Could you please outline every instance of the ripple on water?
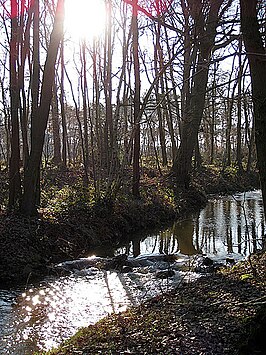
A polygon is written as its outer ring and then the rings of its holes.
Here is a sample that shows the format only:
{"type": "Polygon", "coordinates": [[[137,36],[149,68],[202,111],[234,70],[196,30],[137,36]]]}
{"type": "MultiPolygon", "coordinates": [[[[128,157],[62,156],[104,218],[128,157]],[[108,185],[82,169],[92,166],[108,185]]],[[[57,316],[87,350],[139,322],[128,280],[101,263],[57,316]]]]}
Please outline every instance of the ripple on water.
{"type": "Polygon", "coordinates": [[[175,277],[170,281],[156,279],[154,272],[139,269],[134,273],[122,274],[115,272],[99,271],[97,275],[92,276],[88,271],[88,276],[73,275],[56,279],[51,278],[39,287],[29,289],[16,297],[16,303],[10,311],[8,324],[5,324],[0,348],[1,354],[29,354],[39,350],[47,350],[54,346],[58,346],[60,342],[74,334],[78,328],[92,324],[110,313],[123,311],[130,305],[134,305],[165,290],[180,281],[180,274],[176,273],[175,277]]]}
{"type": "MultiPolygon", "coordinates": [[[[179,221],[171,228],[156,234],[140,238],[132,242],[125,248],[128,254],[133,255],[137,249],[140,254],[153,253],[182,253],[183,257],[177,260],[174,267],[176,271],[174,277],[164,280],[155,278],[155,269],[161,266],[135,268],[134,273],[122,274],[108,271],[103,272],[93,268],[81,271],[70,276],[46,279],[42,284],[26,290],[0,290],[0,354],[11,355],[17,355],[32,354],[36,351],[49,349],[75,333],[78,328],[94,323],[108,314],[114,312],[122,311],[130,305],[135,305],[147,298],[151,297],[180,283],[181,279],[195,279],[195,274],[180,271],[182,264],[188,260],[189,264],[198,253],[208,254],[215,260],[225,259],[228,255],[236,260],[242,258],[255,248],[260,246],[259,242],[250,237],[250,232],[256,227],[257,236],[265,230],[260,192],[255,191],[247,194],[239,194],[233,197],[224,197],[219,200],[212,200],[198,215],[184,221],[179,221]]],[[[126,252],[121,248],[120,253],[126,252]]]]}

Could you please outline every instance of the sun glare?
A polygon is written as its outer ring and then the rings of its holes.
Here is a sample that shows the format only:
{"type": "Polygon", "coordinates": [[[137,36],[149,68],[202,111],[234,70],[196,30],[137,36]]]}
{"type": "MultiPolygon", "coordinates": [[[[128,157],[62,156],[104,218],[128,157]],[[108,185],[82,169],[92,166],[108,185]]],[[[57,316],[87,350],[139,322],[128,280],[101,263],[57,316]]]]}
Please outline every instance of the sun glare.
{"type": "Polygon", "coordinates": [[[65,30],[68,35],[74,40],[86,39],[89,40],[95,37],[99,36],[103,33],[105,26],[105,16],[106,18],[104,0],[65,0],[65,30]]]}

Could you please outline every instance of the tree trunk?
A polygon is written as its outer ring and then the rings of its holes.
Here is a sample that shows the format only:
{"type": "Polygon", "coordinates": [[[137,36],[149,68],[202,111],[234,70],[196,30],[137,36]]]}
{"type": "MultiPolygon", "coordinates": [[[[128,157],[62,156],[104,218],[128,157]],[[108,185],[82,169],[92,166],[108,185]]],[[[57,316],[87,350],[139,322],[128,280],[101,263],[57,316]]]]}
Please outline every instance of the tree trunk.
{"type": "MultiPolygon", "coordinates": [[[[224,160],[223,165],[223,170],[227,167],[231,166],[232,160],[232,143],[231,141],[232,137],[231,133],[232,129],[232,117],[234,102],[235,91],[237,86],[237,81],[235,81],[235,83],[232,89],[231,90],[230,85],[229,83],[228,89],[228,93],[227,98],[225,103],[226,119],[226,144],[224,160]]],[[[231,74],[230,76],[230,82],[231,80],[231,74]]]]}
{"type": "Polygon", "coordinates": [[[138,38],[138,0],[132,0],[133,5],[132,10],[133,11],[132,22],[133,50],[134,72],[135,83],[134,104],[134,135],[133,158],[133,181],[132,192],[135,197],[139,197],[140,193],[139,189],[140,181],[140,84],[140,69],[138,49],[139,49],[138,38]]]}
{"type": "Polygon", "coordinates": [[[34,129],[32,132],[32,145],[28,164],[25,171],[24,184],[24,190],[22,198],[21,209],[22,213],[29,216],[37,214],[37,204],[40,196],[38,196],[40,187],[39,174],[41,162],[45,133],[47,125],[52,95],[52,91],[55,75],[55,67],[59,46],[63,36],[64,3],[64,0],[58,0],[53,29],[52,31],[44,69],[40,100],[40,104],[36,113],[34,129]]]}
{"type": "Polygon", "coordinates": [[[181,141],[176,158],[173,165],[173,171],[180,186],[187,188],[189,187],[190,180],[190,176],[193,152],[197,141],[197,137],[205,104],[205,97],[208,78],[208,65],[204,59],[207,57],[200,54],[198,61],[198,67],[194,79],[194,85],[191,94],[190,105],[190,109],[185,120],[183,122],[182,128],[181,141]]]}
{"type": "MultiPolygon", "coordinates": [[[[88,89],[87,84],[87,63],[85,47],[85,41],[83,41],[81,45],[81,49],[82,53],[81,52],[82,64],[82,81],[81,85],[82,89],[82,96],[83,112],[84,134],[84,160],[85,170],[88,171],[89,165],[89,142],[88,121],[88,106],[87,93],[88,89]]],[[[86,185],[89,181],[85,181],[86,185]]],[[[85,175],[88,177],[88,174],[85,175]]]]}
{"type": "MultiPolygon", "coordinates": [[[[32,60],[33,64],[32,75],[32,81],[31,96],[32,100],[31,121],[31,132],[38,128],[38,120],[36,119],[38,116],[38,111],[40,96],[40,5],[39,0],[36,0],[34,3],[33,32],[33,51],[32,60]]],[[[36,178],[38,187],[36,187],[36,206],[40,201],[40,167],[38,170],[38,175],[36,178]]],[[[24,185],[25,181],[26,170],[29,163],[29,156],[26,163],[24,170],[24,185]]],[[[33,134],[31,134],[31,148],[35,144],[33,140],[33,134]]]]}
{"type": "Polygon", "coordinates": [[[114,143],[113,122],[112,99],[112,27],[111,14],[112,8],[111,1],[107,0],[106,4],[107,22],[105,36],[104,72],[104,83],[105,105],[106,113],[104,129],[104,149],[103,153],[104,163],[104,167],[107,168],[107,172],[109,173],[112,165],[111,161],[113,156],[114,143]]]}
{"type": "Polygon", "coordinates": [[[9,209],[14,209],[19,203],[21,196],[20,160],[19,130],[19,96],[18,73],[17,67],[18,63],[18,19],[17,21],[18,6],[17,1],[11,1],[11,29],[10,52],[10,95],[11,117],[11,155],[9,165],[9,200],[8,205],[9,209]]]}
{"type": "Polygon", "coordinates": [[[52,120],[52,124],[53,142],[53,146],[54,150],[53,155],[53,161],[56,165],[61,163],[61,149],[60,138],[59,117],[59,112],[57,96],[57,92],[58,90],[55,82],[54,84],[52,102],[51,101],[52,120]]]}
{"type": "Polygon", "coordinates": [[[93,72],[93,116],[95,124],[94,123],[95,128],[94,130],[96,147],[95,148],[95,161],[96,165],[94,166],[95,174],[94,179],[98,180],[99,171],[101,170],[103,157],[102,154],[102,133],[100,121],[100,82],[98,68],[97,64],[98,48],[98,44],[95,39],[93,42],[92,63],[93,67],[92,66],[93,72]]]}
{"type": "Polygon", "coordinates": [[[66,167],[67,165],[67,127],[66,120],[65,103],[64,99],[65,95],[64,90],[65,68],[64,59],[64,44],[62,40],[60,48],[60,66],[61,70],[60,91],[60,104],[62,123],[62,161],[64,166],[66,167]]]}
{"type": "Polygon", "coordinates": [[[3,107],[4,121],[4,129],[6,138],[5,150],[6,151],[5,158],[5,162],[6,166],[8,166],[10,157],[10,140],[11,142],[10,133],[10,112],[8,109],[8,103],[7,105],[8,100],[6,96],[7,96],[4,86],[3,80],[0,81],[1,93],[1,98],[3,107]]]}
{"type": "MultiPolygon", "coordinates": [[[[174,122],[173,106],[175,110],[177,124],[179,129],[179,133],[181,131],[180,126],[180,118],[179,99],[177,93],[175,78],[174,69],[173,65],[172,65],[170,66],[169,67],[169,73],[172,86],[173,97],[173,101],[172,103],[171,97],[168,86],[167,81],[166,74],[165,76],[166,90],[167,94],[168,112],[169,119],[168,124],[171,137],[172,147],[172,161],[174,161],[176,157],[177,154],[178,140],[175,136],[173,121],[174,122]]],[[[167,30],[165,27],[165,34],[168,57],[168,60],[171,60],[171,50],[167,30]]]]}
{"type": "Polygon", "coordinates": [[[214,64],[213,80],[212,84],[211,97],[210,101],[211,107],[210,112],[211,110],[210,127],[210,164],[213,164],[215,159],[215,137],[216,117],[216,101],[217,93],[216,84],[217,70],[217,66],[215,62],[214,64]]]}
{"type": "Polygon", "coordinates": [[[259,27],[257,8],[258,4],[258,0],[240,0],[241,10],[241,25],[243,36],[243,38],[247,54],[250,68],[253,100],[255,124],[255,138],[257,153],[258,166],[260,177],[263,199],[265,216],[266,214],[266,158],[266,109],[266,66],[265,53],[266,53],[259,27]]]}
{"type": "MultiPolygon", "coordinates": [[[[159,80],[156,84],[154,89],[155,89],[156,102],[158,122],[159,126],[159,136],[161,149],[162,159],[162,165],[167,167],[167,156],[166,147],[165,132],[163,112],[162,106],[165,99],[162,94],[164,91],[164,87],[163,76],[160,76],[159,80]]],[[[158,76],[160,71],[162,70],[163,66],[162,50],[160,41],[161,31],[161,23],[155,25],[155,36],[156,36],[154,48],[154,56],[155,76],[158,76]]]]}
{"type": "Polygon", "coordinates": [[[251,131],[249,144],[248,157],[247,162],[247,166],[246,171],[249,172],[251,171],[252,165],[256,158],[255,145],[255,129],[254,122],[253,120],[251,131]]]}
{"type": "Polygon", "coordinates": [[[173,121],[174,123],[174,116],[172,111],[172,106],[177,106],[176,108],[178,111],[178,101],[175,102],[174,105],[173,105],[169,91],[168,83],[166,75],[164,75],[166,92],[166,100],[164,108],[166,113],[166,119],[169,132],[171,141],[172,157],[172,161],[174,160],[177,152],[177,146],[176,139],[175,135],[173,121]]]}
{"type": "Polygon", "coordinates": [[[30,51],[30,33],[32,20],[32,16],[34,12],[28,10],[28,17],[26,22],[23,27],[24,21],[22,14],[20,15],[19,38],[18,43],[19,41],[20,62],[18,72],[18,79],[20,95],[20,115],[21,133],[22,143],[23,141],[22,148],[23,165],[24,167],[27,163],[29,155],[28,132],[28,118],[29,106],[27,100],[27,93],[25,89],[25,66],[28,55],[30,51]],[[23,29],[25,25],[25,30],[23,29]]]}
{"type": "MultiPolygon", "coordinates": [[[[190,174],[192,167],[192,157],[197,141],[197,137],[202,117],[205,104],[205,98],[208,79],[208,75],[210,63],[210,57],[214,44],[216,34],[216,30],[219,20],[219,13],[223,0],[211,0],[209,11],[207,18],[204,18],[203,7],[194,6],[190,7],[190,12],[195,24],[195,34],[198,38],[197,59],[196,66],[192,68],[193,73],[192,78],[191,91],[186,82],[187,72],[184,78],[183,99],[183,121],[181,133],[181,140],[177,155],[173,165],[172,170],[176,178],[177,183],[182,187],[188,188],[190,181],[190,174]]],[[[187,70],[185,65],[185,71],[187,70]]]]}
{"type": "Polygon", "coordinates": [[[242,79],[243,73],[242,52],[242,40],[240,37],[239,42],[239,53],[238,57],[239,63],[238,82],[238,86],[237,107],[237,143],[236,156],[236,160],[239,172],[240,173],[244,172],[243,171],[242,158],[242,79]]]}

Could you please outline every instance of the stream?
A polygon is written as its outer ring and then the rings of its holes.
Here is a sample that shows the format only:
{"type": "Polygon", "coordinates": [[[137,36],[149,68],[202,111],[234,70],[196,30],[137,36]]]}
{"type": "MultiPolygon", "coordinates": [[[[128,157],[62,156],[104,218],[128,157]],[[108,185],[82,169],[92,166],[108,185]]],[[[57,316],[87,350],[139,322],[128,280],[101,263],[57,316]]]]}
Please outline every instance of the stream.
{"type": "MultiPolygon", "coordinates": [[[[201,276],[199,273],[190,271],[189,265],[202,256],[206,255],[218,263],[225,263],[229,259],[235,261],[241,260],[254,251],[262,249],[262,236],[265,232],[261,191],[253,191],[245,193],[240,193],[235,195],[210,199],[206,207],[189,218],[176,222],[169,228],[150,234],[135,236],[134,240],[128,241],[125,246],[117,250],[115,255],[126,253],[133,261],[146,260],[149,256],[151,260],[142,267],[137,267],[126,273],[121,273],[117,271],[103,270],[96,267],[90,267],[72,270],[68,275],[54,276],[47,277],[38,284],[28,285],[24,288],[0,289],[0,354],[22,355],[50,349],[75,333],[79,328],[96,322],[105,316],[113,312],[120,312],[132,305],[136,305],[145,300],[179,285],[184,281],[192,281],[201,276]],[[169,267],[169,263],[156,258],[162,254],[175,254],[175,259],[171,267],[174,271],[174,275],[168,278],[161,278],[157,275],[169,267]]],[[[95,260],[93,256],[88,256],[89,261],[95,260]]]]}

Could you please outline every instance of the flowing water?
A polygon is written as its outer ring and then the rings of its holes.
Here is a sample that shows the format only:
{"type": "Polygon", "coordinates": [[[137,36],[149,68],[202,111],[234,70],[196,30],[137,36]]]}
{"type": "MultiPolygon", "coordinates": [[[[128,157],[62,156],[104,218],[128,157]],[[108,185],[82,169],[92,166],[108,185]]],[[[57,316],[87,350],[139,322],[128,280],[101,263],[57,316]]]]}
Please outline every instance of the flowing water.
{"type": "Polygon", "coordinates": [[[210,199],[206,207],[189,218],[175,222],[170,228],[163,230],[156,234],[152,234],[145,237],[141,236],[130,242],[122,251],[130,255],[136,255],[150,253],[180,253],[186,255],[206,254],[216,260],[224,260],[230,255],[236,259],[240,259],[261,248],[263,241],[261,237],[265,233],[264,228],[265,227],[261,191],[257,190],[223,197],[210,199]]]}
{"type": "Polygon", "coordinates": [[[153,254],[175,254],[177,259],[174,265],[176,272],[172,278],[162,280],[156,277],[156,270],[166,268],[163,262],[154,263],[150,266],[135,269],[131,272],[125,274],[108,271],[101,271],[95,268],[79,270],[68,276],[52,277],[44,279],[40,284],[28,286],[24,289],[0,290],[0,354],[8,354],[17,355],[32,354],[36,351],[49,349],[76,332],[78,328],[91,324],[111,313],[125,310],[129,305],[135,305],[144,300],[172,287],[184,279],[194,279],[199,276],[194,273],[183,271],[181,265],[191,262],[196,255],[205,254],[217,261],[222,261],[229,257],[238,260],[244,258],[253,251],[261,248],[263,241],[261,237],[264,233],[264,223],[262,202],[260,190],[242,194],[212,199],[203,210],[187,219],[174,223],[172,227],[153,234],[142,236],[137,236],[124,247],[118,250],[117,253],[125,253],[134,257],[153,254]]]}

